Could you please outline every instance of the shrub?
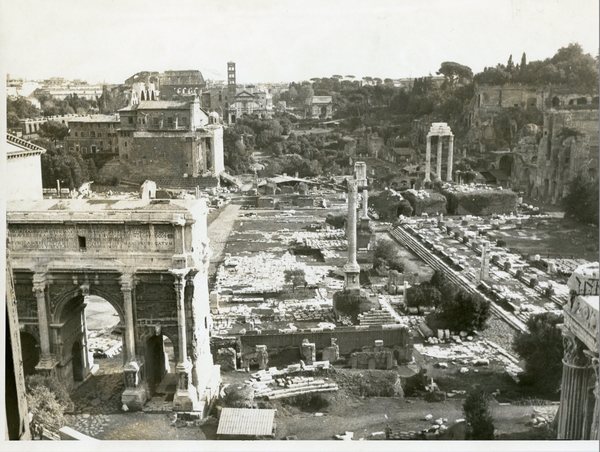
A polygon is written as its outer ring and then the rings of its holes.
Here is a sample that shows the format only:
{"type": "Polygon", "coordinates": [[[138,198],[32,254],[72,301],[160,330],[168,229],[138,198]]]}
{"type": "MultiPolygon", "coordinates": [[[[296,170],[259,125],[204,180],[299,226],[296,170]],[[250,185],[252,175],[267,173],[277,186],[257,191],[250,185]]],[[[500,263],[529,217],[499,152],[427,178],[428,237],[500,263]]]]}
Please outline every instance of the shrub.
{"type": "Polygon", "coordinates": [[[31,429],[34,437],[41,437],[44,428],[55,432],[65,425],[64,411],[72,403],[65,386],[60,381],[53,377],[47,377],[35,375],[27,378],[26,382],[28,407],[32,416],[31,423],[31,429]]]}
{"type": "Polygon", "coordinates": [[[489,307],[489,302],[484,298],[459,291],[453,299],[443,299],[435,312],[428,317],[428,324],[434,329],[434,327],[445,328],[455,331],[468,330],[466,331],[480,330],[484,329],[490,313],[489,307]]]}
{"type": "Polygon", "coordinates": [[[463,410],[467,426],[466,435],[466,439],[473,440],[489,440],[494,439],[494,427],[493,420],[489,411],[489,396],[480,389],[474,389],[468,393],[463,406],[463,410]]]}

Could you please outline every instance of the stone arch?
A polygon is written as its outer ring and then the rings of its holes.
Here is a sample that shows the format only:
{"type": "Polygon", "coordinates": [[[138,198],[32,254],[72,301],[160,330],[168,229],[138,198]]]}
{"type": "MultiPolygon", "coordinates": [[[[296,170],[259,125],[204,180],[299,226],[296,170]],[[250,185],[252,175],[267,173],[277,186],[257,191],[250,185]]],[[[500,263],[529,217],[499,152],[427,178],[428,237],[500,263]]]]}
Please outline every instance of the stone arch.
{"type": "MultiPolygon", "coordinates": [[[[83,298],[80,287],[75,287],[75,286],[56,296],[54,300],[51,300],[51,304],[54,308],[51,313],[52,322],[60,322],[65,307],[74,299],[79,297],[83,298]]],[[[118,297],[112,292],[101,288],[100,285],[90,284],[90,294],[100,297],[107,301],[116,311],[119,314],[120,320],[124,322],[125,316],[123,302],[120,296],[118,297]]]]}
{"type": "Polygon", "coordinates": [[[72,367],[73,381],[78,382],[83,381],[85,374],[85,361],[83,357],[84,350],[82,344],[80,340],[75,340],[72,345],[71,350],[72,363],[72,367]]]}

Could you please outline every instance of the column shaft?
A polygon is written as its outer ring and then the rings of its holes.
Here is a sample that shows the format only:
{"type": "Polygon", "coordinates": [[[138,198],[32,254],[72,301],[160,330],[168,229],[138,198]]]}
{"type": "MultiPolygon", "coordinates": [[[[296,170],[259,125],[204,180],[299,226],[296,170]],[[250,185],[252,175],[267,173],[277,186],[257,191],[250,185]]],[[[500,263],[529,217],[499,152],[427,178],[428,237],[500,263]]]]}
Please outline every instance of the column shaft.
{"type": "Polygon", "coordinates": [[[50,347],[49,326],[47,312],[45,290],[47,284],[46,275],[44,274],[34,274],[33,279],[33,290],[36,298],[39,334],[41,354],[41,361],[50,358],[50,347]]]}
{"type": "Polygon", "coordinates": [[[126,330],[125,338],[126,346],[126,361],[128,362],[135,361],[135,331],[133,309],[132,292],[133,280],[132,275],[125,274],[121,276],[121,287],[124,303],[125,324],[126,330]]]}
{"type": "Polygon", "coordinates": [[[357,218],[356,206],[357,196],[357,186],[355,181],[349,181],[348,200],[348,218],[347,222],[348,254],[348,264],[357,264],[356,258],[357,218]]]}
{"type": "Polygon", "coordinates": [[[430,175],[431,169],[430,165],[431,153],[431,136],[427,134],[426,141],[426,146],[425,167],[425,176],[424,181],[429,182],[430,180],[430,175]]]}
{"type": "Polygon", "coordinates": [[[368,219],[368,190],[366,189],[364,189],[362,193],[363,194],[362,217],[364,219],[368,219]]]}
{"type": "Polygon", "coordinates": [[[437,151],[436,168],[436,175],[439,180],[441,180],[442,166],[442,148],[443,144],[442,139],[444,138],[440,135],[439,137],[438,135],[437,151]]]}
{"type": "Polygon", "coordinates": [[[558,424],[558,439],[577,440],[583,439],[584,421],[584,412],[587,401],[588,394],[587,389],[587,383],[590,377],[591,368],[575,366],[569,364],[563,361],[563,372],[561,388],[561,397],[558,424]]]}
{"type": "Polygon", "coordinates": [[[175,280],[174,287],[175,285],[177,307],[178,323],[178,333],[179,339],[178,343],[179,347],[179,364],[188,362],[187,351],[186,317],[185,310],[185,280],[183,275],[175,275],[175,280]]]}
{"type": "Polygon", "coordinates": [[[454,136],[449,136],[448,152],[447,165],[447,175],[446,179],[448,182],[452,182],[453,162],[453,152],[454,140],[454,136]]]}

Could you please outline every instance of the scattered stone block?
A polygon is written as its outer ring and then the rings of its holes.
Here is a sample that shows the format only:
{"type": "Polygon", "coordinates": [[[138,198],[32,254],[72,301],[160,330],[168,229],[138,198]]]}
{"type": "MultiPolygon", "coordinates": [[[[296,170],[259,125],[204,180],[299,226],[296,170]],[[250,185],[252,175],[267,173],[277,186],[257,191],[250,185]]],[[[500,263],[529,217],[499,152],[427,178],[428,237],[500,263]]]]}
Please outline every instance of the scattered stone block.
{"type": "Polygon", "coordinates": [[[469,372],[469,369],[465,367],[461,367],[459,371],[461,374],[465,374],[469,372]]]}

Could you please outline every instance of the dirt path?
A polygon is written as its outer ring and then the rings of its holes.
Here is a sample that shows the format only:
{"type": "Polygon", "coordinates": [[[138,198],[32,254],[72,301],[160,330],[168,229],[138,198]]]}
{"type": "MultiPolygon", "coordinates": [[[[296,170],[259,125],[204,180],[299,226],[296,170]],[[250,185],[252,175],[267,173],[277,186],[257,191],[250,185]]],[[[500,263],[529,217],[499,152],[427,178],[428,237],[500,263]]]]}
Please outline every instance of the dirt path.
{"type": "Polygon", "coordinates": [[[209,271],[209,275],[213,275],[216,271],[217,266],[223,260],[223,252],[228,238],[235,222],[239,215],[240,205],[229,204],[221,211],[217,218],[212,221],[208,227],[208,235],[210,242],[210,247],[212,252],[210,262],[209,271]]]}

